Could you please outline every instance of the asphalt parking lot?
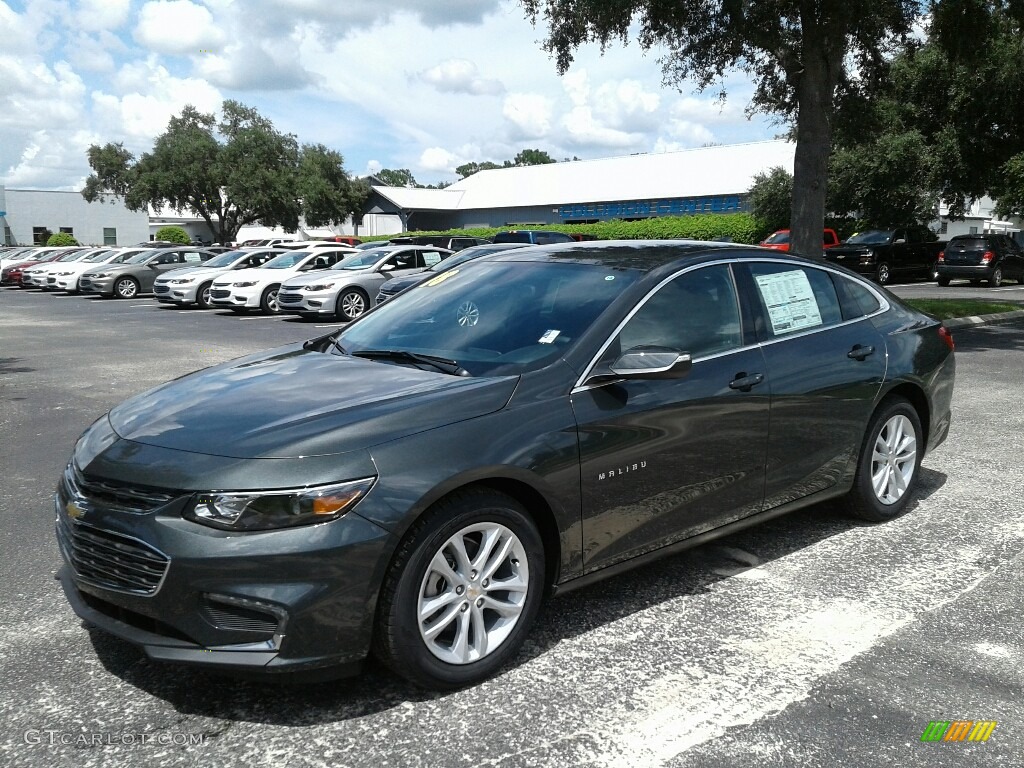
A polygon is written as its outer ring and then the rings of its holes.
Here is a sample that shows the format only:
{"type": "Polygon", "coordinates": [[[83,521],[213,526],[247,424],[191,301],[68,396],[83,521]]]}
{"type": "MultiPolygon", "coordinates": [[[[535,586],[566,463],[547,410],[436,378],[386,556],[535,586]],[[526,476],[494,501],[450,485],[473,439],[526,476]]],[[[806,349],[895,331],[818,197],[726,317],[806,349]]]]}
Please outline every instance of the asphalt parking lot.
{"type": "Polygon", "coordinates": [[[515,665],[481,686],[449,694],[424,693],[372,665],[359,678],[299,686],[245,682],[150,662],[131,646],[81,627],[52,577],[59,563],[52,527],[52,489],[78,435],[92,420],[129,395],[189,371],[254,351],[327,332],[334,327],[279,318],[164,308],[149,299],[116,301],[0,289],[0,626],[0,764],[14,766],[503,766],[1018,766],[1024,750],[1024,521],[1021,502],[1024,413],[1020,399],[1024,322],[955,331],[959,368],[949,440],[923,463],[919,495],[906,516],[882,526],[852,522],[830,505],[818,506],[557,599],[546,608],[515,665]],[[997,726],[986,743],[923,743],[920,736],[931,720],[996,720],[997,726]]]}

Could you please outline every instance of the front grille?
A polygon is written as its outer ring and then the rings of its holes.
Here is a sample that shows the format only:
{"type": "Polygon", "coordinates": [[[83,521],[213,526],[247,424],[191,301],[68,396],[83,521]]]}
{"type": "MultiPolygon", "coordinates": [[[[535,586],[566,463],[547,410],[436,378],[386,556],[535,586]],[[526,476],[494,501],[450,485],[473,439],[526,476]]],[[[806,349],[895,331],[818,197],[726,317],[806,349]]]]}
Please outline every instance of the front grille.
{"type": "Polygon", "coordinates": [[[99,587],[116,591],[148,596],[157,591],[169,565],[169,558],[154,548],[138,540],[80,522],[71,522],[66,516],[59,516],[57,524],[57,539],[64,558],[68,561],[80,581],[99,587]]]}
{"type": "Polygon", "coordinates": [[[86,477],[73,463],[69,463],[65,469],[64,480],[67,495],[69,499],[79,498],[113,511],[135,514],[147,513],[166,504],[175,498],[175,493],[143,486],[132,486],[114,481],[86,477]]]}
{"type": "Polygon", "coordinates": [[[230,297],[231,293],[229,289],[212,289],[210,293],[211,298],[218,299],[225,299],[230,297]]]}
{"type": "Polygon", "coordinates": [[[154,294],[165,294],[170,292],[170,287],[166,285],[160,285],[158,284],[154,286],[154,294]]]}
{"type": "Polygon", "coordinates": [[[301,294],[285,293],[278,293],[278,301],[281,303],[294,303],[301,302],[302,298],[301,294]]]}
{"type": "Polygon", "coordinates": [[[57,280],[56,277],[51,276],[46,278],[48,279],[46,280],[47,284],[55,284],[57,280]]]}

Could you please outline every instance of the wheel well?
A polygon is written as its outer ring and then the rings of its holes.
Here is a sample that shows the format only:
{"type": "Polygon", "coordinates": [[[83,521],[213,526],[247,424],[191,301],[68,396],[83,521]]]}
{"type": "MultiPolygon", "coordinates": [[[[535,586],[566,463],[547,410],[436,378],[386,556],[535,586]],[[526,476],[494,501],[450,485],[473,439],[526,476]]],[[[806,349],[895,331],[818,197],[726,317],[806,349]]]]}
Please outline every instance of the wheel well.
{"type": "Polygon", "coordinates": [[[451,493],[470,487],[477,486],[486,487],[508,495],[523,505],[540,533],[545,552],[546,590],[557,581],[561,559],[561,540],[553,511],[545,498],[531,486],[521,481],[505,478],[491,478],[454,489],[451,493]]]}
{"type": "Polygon", "coordinates": [[[922,389],[916,385],[909,383],[902,383],[887,392],[886,397],[898,396],[908,400],[917,412],[924,434],[923,446],[928,446],[930,423],[930,406],[926,396],[922,389]]]}

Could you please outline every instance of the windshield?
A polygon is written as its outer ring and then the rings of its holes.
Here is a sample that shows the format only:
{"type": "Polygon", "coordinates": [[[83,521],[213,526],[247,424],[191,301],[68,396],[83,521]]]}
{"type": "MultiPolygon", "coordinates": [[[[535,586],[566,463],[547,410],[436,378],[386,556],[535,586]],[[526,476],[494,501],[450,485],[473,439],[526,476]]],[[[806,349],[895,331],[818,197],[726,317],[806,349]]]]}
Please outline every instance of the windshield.
{"type": "Polygon", "coordinates": [[[432,272],[443,272],[468,261],[487,255],[508,250],[510,249],[504,247],[482,246],[475,246],[463,250],[454,255],[435,264],[425,271],[432,272]]]}
{"type": "Polygon", "coordinates": [[[852,244],[888,244],[894,233],[893,231],[872,230],[855,234],[848,239],[845,243],[852,244]]]}
{"type": "Polygon", "coordinates": [[[370,252],[346,257],[331,267],[332,270],[353,270],[364,269],[374,265],[386,255],[375,250],[371,250],[370,252]]]}
{"type": "Polygon", "coordinates": [[[214,257],[203,263],[204,267],[221,267],[230,266],[238,259],[250,253],[249,251],[239,250],[235,250],[226,252],[214,257]]]}
{"type": "Polygon", "coordinates": [[[487,262],[467,270],[451,269],[432,278],[413,291],[405,292],[343,330],[336,340],[344,353],[357,355],[372,350],[401,350],[440,357],[456,362],[474,376],[515,375],[544,366],[564,354],[566,347],[581,335],[616,297],[635,281],[638,271],[576,263],[546,262],[487,262]]]}
{"type": "Polygon", "coordinates": [[[152,249],[145,249],[140,251],[122,263],[129,264],[140,264],[161,253],[161,251],[152,249]]]}
{"type": "Polygon", "coordinates": [[[101,250],[87,256],[83,261],[90,263],[95,263],[100,262],[110,255],[111,251],[109,250],[101,250]]]}
{"type": "Polygon", "coordinates": [[[266,269],[284,269],[297,266],[310,255],[310,251],[294,251],[288,253],[282,254],[263,264],[261,268],[266,269]]]}
{"type": "Polygon", "coordinates": [[[60,262],[68,262],[78,260],[82,258],[86,252],[84,251],[73,251],[62,256],[57,260],[60,262]]]}
{"type": "Polygon", "coordinates": [[[776,232],[764,240],[764,244],[785,244],[789,242],[790,238],[790,232],[776,232]]]}

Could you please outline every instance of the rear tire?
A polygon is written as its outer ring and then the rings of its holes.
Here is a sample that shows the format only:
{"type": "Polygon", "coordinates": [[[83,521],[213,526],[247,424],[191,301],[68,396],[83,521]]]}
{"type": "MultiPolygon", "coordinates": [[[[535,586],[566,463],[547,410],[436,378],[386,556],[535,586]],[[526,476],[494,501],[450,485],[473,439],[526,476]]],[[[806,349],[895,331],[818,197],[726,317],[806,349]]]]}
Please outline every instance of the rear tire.
{"type": "Polygon", "coordinates": [[[919,416],[909,401],[900,397],[891,397],[882,402],[871,418],[861,447],[853,486],[843,501],[848,513],[855,517],[874,522],[890,520],[903,513],[916,487],[924,444],[919,416]]]}
{"type": "Polygon", "coordinates": [[[398,549],[381,588],[373,653],[396,673],[423,687],[447,691],[485,680],[508,662],[518,651],[539,609],[545,585],[545,556],[539,532],[521,504],[509,496],[487,488],[471,488],[457,492],[437,504],[416,522],[398,549]]]}
{"type": "Polygon", "coordinates": [[[951,281],[949,277],[941,276],[937,278],[937,284],[942,287],[948,287],[951,281]]]}
{"type": "Polygon", "coordinates": [[[999,287],[1002,285],[1002,281],[1003,277],[1001,267],[996,267],[992,273],[991,277],[988,280],[988,285],[991,287],[999,287]]]}

